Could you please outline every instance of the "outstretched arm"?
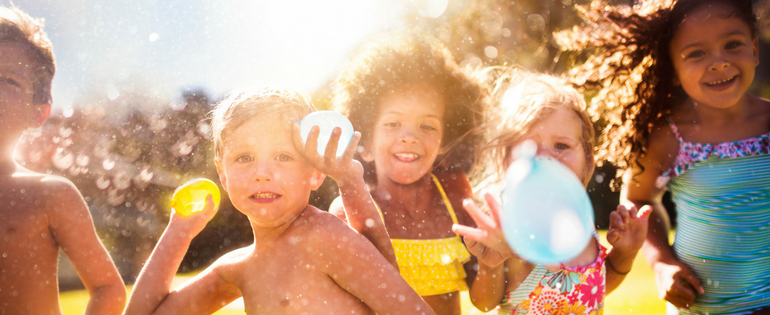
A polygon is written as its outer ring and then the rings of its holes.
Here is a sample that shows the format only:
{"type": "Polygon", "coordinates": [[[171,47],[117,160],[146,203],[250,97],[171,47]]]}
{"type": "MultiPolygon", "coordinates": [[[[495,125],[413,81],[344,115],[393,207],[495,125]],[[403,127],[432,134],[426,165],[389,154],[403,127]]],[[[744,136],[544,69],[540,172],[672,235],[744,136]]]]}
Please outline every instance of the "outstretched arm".
{"type": "Polygon", "coordinates": [[[642,248],[648,262],[652,267],[656,277],[656,281],[660,298],[668,301],[680,308],[689,308],[695,300],[697,294],[704,292],[699,279],[692,270],[677,259],[669,242],[670,220],[662,201],[664,190],[655,185],[658,176],[668,169],[673,162],[679,149],[678,141],[668,126],[663,125],[655,127],[649,142],[650,146],[646,155],[640,158],[639,162],[644,169],[632,169],[624,179],[624,186],[621,192],[621,204],[634,205],[639,208],[646,205],[652,206],[646,240],[642,248]]]}
{"type": "Polygon", "coordinates": [[[171,283],[192,239],[204,228],[207,223],[216,213],[216,208],[210,194],[206,202],[206,206],[203,211],[185,218],[173,211],[170,222],[141,272],[133,288],[125,314],[162,314],[170,312],[181,314],[210,314],[239,296],[239,292],[233,286],[228,284],[211,268],[203,272],[171,293],[171,283]]]}
{"type": "MultiPolygon", "coordinates": [[[[503,236],[499,222],[499,214],[500,206],[491,194],[485,193],[485,197],[490,210],[490,215],[485,214],[471,199],[466,199],[463,204],[466,211],[473,219],[477,226],[476,228],[460,225],[453,225],[453,231],[464,236],[465,242],[470,252],[478,258],[479,268],[470,291],[470,297],[473,305],[484,311],[492,310],[499,304],[506,293],[507,281],[507,273],[516,276],[521,275],[525,278],[534,267],[534,265],[519,258],[508,245],[503,236]]],[[[517,284],[522,282],[514,279],[517,284]]]]}
{"type": "Polygon", "coordinates": [[[634,260],[642,246],[647,235],[648,225],[648,219],[652,211],[651,206],[644,206],[639,212],[634,205],[627,209],[624,205],[619,205],[617,209],[610,214],[610,226],[607,235],[607,240],[613,246],[609,250],[606,262],[606,269],[607,273],[606,280],[606,290],[607,294],[612,293],[622,282],[631,270],[634,260]]]}
{"type": "Polygon", "coordinates": [[[53,237],[69,258],[90,295],[90,299],[84,314],[121,314],[126,302],[126,292],[124,284],[112,260],[96,234],[90,213],[81,195],[71,183],[55,179],[51,179],[58,187],[52,200],[55,204],[50,205],[50,226],[53,237]]]}
{"type": "MultiPolygon", "coordinates": [[[[312,127],[306,142],[303,146],[298,124],[296,122],[293,129],[294,145],[317,170],[333,178],[337,183],[340,189],[341,198],[346,221],[352,228],[367,238],[394,267],[398,268],[394,251],[389,236],[363,180],[363,167],[359,161],[352,159],[361,136],[359,132],[355,132],[342,157],[336,158],[337,145],[341,134],[341,128],[334,128],[325,151],[324,156],[320,156],[317,151],[317,141],[320,130],[317,126],[312,127]]],[[[341,217],[340,212],[336,211],[335,215],[341,217]]],[[[339,205],[335,200],[335,204],[339,209],[339,205]]]]}

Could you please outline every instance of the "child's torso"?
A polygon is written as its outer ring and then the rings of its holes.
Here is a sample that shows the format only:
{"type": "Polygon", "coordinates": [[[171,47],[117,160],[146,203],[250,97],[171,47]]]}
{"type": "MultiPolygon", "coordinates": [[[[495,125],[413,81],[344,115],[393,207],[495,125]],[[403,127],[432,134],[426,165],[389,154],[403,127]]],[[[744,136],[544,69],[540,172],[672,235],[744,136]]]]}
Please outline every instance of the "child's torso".
{"type": "Polygon", "coordinates": [[[437,177],[431,174],[432,186],[421,190],[420,196],[430,201],[424,211],[409,209],[397,203],[384,202],[389,208],[380,208],[378,200],[374,199],[382,215],[392,243],[399,267],[402,276],[417,293],[423,296],[439,295],[467,289],[465,281],[466,275],[463,264],[470,259],[470,255],[459,236],[450,231],[452,224],[459,222],[451,201],[437,177]]]}
{"type": "Polygon", "coordinates": [[[52,310],[59,311],[57,271],[59,247],[51,234],[49,217],[45,207],[49,197],[43,194],[43,187],[20,180],[13,180],[0,185],[0,236],[0,302],[0,313],[11,314],[47,314],[52,310]]]}

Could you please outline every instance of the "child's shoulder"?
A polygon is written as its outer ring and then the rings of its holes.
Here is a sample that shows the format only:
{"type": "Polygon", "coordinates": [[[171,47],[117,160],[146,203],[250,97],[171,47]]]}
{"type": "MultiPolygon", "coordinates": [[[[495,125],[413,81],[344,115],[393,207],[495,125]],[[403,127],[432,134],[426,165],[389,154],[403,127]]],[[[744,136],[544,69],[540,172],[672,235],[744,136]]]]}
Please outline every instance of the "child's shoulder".
{"type": "Polygon", "coordinates": [[[300,233],[312,235],[314,240],[323,241],[330,238],[350,234],[357,234],[352,228],[342,221],[335,215],[325,211],[320,210],[313,206],[308,205],[307,209],[293,222],[292,234],[300,233]]]}
{"type": "Polygon", "coordinates": [[[10,198],[23,199],[31,197],[39,203],[44,201],[49,202],[83,202],[83,199],[77,187],[69,180],[63,177],[49,174],[43,174],[31,171],[20,167],[16,172],[0,184],[0,190],[6,197],[10,198]]]}

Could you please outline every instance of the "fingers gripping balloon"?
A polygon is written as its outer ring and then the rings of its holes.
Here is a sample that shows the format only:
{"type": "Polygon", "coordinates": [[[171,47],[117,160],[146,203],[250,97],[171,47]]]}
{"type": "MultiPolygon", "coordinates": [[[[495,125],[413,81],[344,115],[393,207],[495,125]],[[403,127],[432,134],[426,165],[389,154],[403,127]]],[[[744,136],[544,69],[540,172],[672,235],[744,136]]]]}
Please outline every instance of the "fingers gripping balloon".
{"type": "Polygon", "coordinates": [[[341,127],[341,133],[336,153],[336,157],[340,157],[344,152],[354,133],[353,127],[350,121],[343,115],[334,111],[317,111],[306,116],[300,123],[300,132],[302,137],[303,143],[306,143],[310,131],[313,126],[319,126],[320,130],[318,138],[318,153],[323,156],[331,135],[332,131],[335,127],[341,127]]]}
{"type": "Polygon", "coordinates": [[[204,210],[207,195],[211,194],[215,205],[218,205],[221,197],[220,192],[217,186],[213,181],[203,178],[200,178],[192,180],[177,188],[174,193],[170,205],[176,212],[184,217],[188,217],[192,214],[204,210]]]}
{"type": "Polygon", "coordinates": [[[557,161],[535,157],[536,145],[531,142],[526,142],[516,149],[516,159],[506,171],[505,184],[502,194],[501,228],[506,239],[514,251],[523,258],[529,261],[546,265],[552,265],[566,262],[580,254],[586,247],[590,240],[594,222],[593,210],[583,185],[571,170],[557,161]]]}

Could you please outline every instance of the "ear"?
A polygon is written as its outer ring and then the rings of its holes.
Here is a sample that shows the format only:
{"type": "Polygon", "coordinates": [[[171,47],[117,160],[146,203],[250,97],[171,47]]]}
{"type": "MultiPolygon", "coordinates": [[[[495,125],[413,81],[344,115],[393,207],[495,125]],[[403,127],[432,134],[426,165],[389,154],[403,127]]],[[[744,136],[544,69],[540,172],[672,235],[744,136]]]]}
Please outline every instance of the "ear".
{"type": "Polygon", "coordinates": [[[755,66],[758,66],[760,62],[759,58],[759,54],[758,37],[754,37],[752,44],[753,48],[753,52],[755,60],[755,66]]]}
{"type": "Polygon", "coordinates": [[[370,150],[368,146],[363,146],[364,150],[359,154],[364,161],[366,162],[370,162],[370,163],[374,161],[374,155],[372,151],[370,150]]]}
{"type": "Polygon", "coordinates": [[[31,129],[35,129],[40,127],[50,115],[51,108],[51,104],[45,103],[41,104],[37,104],[33,106],[33,115],[29,121],[27,127],[31,129]]]}
{"type": "Polygon", "coordinates": [[[325,174],[315,169],[313,169],[310,179],[311,190],[315,190],[319,188],[323,182],[326,176],[325,174]]]}
{"type": "Polygon", "coordinates": [[[223,163],[219,157],[215,157],[215,159],[214,159],[218,175],[219,175],[220,181],[224,190],[227,192],[227,186],[226,181],[227,183],[226,172],[225,174],[223,163]]]}

